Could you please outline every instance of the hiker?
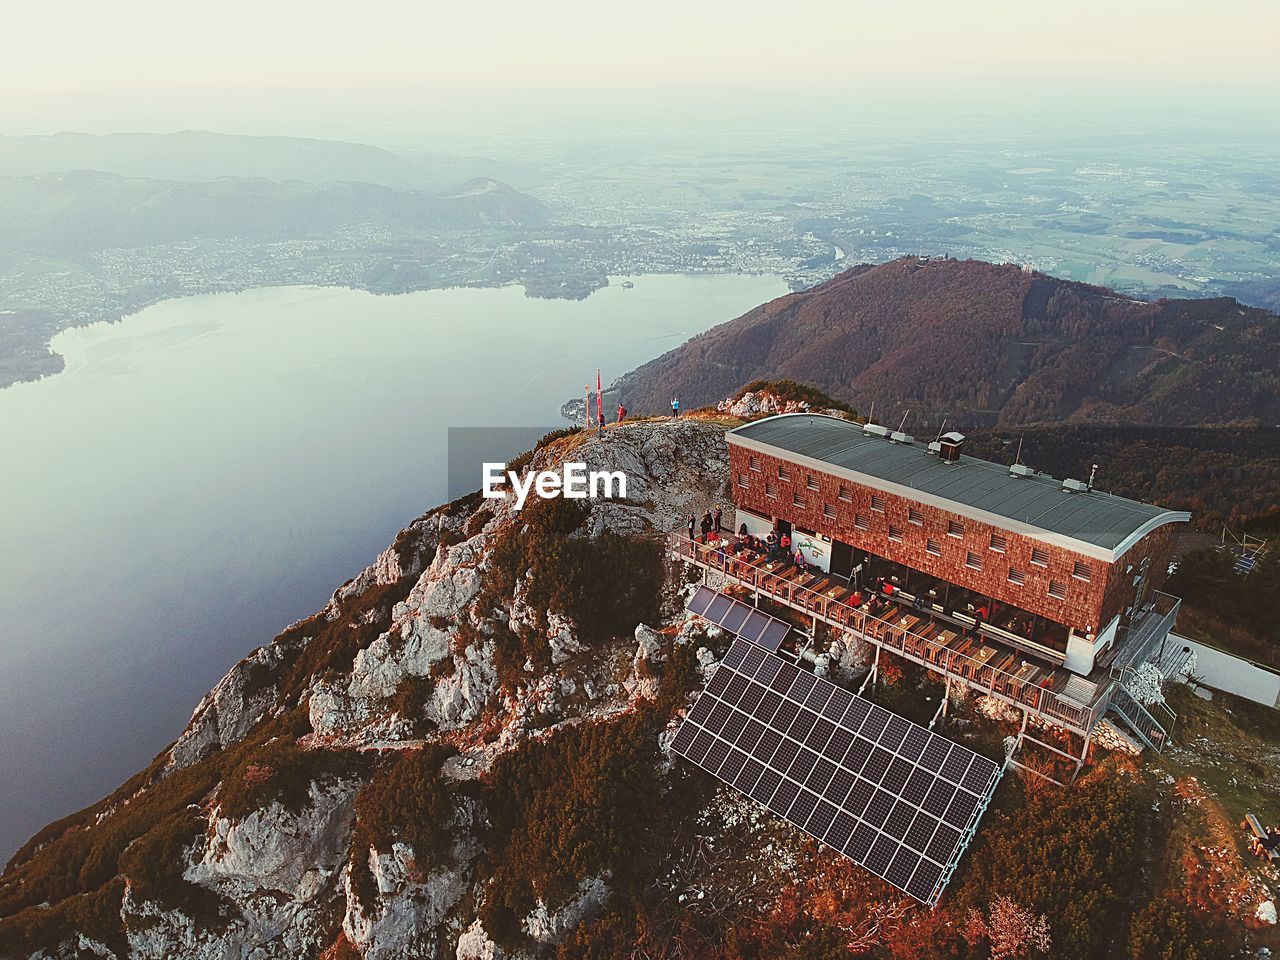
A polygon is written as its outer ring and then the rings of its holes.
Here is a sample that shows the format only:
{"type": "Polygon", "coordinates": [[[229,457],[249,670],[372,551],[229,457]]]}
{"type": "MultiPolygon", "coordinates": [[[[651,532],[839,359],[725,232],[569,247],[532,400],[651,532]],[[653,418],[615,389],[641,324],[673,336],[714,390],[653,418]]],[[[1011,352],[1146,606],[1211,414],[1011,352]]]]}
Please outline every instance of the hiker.
{"type": "Polygon", "coordinates": [[[1280,831],[1274,825],[1268,829],[1266,838],[1253,837],[1251,848],[1252,852],[1261,859],[1269,859],[1271,851],[1280,846],[1280,831]]]}
{"type": "Polygon", "coordinates": [[[717,531],[723,529],[722,522],[722,510],[720,506],[716,504],[713,514],[714,526],[717,531]]]}
{"type": "Polygon", "coordinates": [[[785,552],[790,553],[791,539],[790,534],[783,533],[779,539],[779,547],[785,552]]]}
{"type": "Polygon", "coordinates": [[[627,410],[623,404],[619,404],[617,411],[617,422],[620,423],[624,420],[627,414],[627,410]]]}
{"type": "Polygon", "coordinates": [[[673,417],[678,417],[680,412],[680,403],[679,399],[673,397],[671,402],[672,414],[673,417]]]}
{"type": "Polygon", "coordinates": [[[807,569],[807,564],[803,552],[798,548],[794,556],[794,560],[796,567],[803,571],[807,569]]]}
{"type": "Polygon", "coordinates": [[[738,533],[740,537],[748,537],[750,534],[747,526],[744,521],[740,526],[738,533]]]}
{"type": "Polygon", "coordinates": [[[695,531],[696,519],[694,514],[690,513],[687,518],[688,532],[688,539],[692,542],[695,538],[695,531]]]}
{"type": "Polygon", "coordinates": [[[704,540],[708,537],[713,527],[713,521],[711,512],[709,511],[704,514],[701,523],[701,529],[704,540]]]}

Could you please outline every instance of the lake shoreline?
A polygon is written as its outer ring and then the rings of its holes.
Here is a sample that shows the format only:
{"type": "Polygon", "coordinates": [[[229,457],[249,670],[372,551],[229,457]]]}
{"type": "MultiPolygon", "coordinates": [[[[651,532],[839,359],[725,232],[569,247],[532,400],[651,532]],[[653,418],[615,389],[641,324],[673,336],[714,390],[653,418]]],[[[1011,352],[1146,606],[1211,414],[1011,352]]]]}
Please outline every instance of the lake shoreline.
{"type": "Polygon", "coordinates": [[[63,331],[68,367],[62,374],[0,391],[0,432],[9,437],[10,467],[0,479],[0,540],[12,547],[0,557],[0,617],[11,628],[0,642],[9,669],[0,678],[0,810],[0,855],[12,852],[37,828],[104,795],[172,740],[204,693],[242,656],[325,603],[335,587],[368,564],[399,530],[430,506],[447,501],[447,427],[553,426],[562,403],[601,368],[607,380],[788,290],[780,276],[682,275],[636,276],[633,289],[616,282],[581,301],[532,299],[518,287],[470,288],[381,296],[348,288],[296,285],[170,299],[126,319],[63,331]]]}
{"type": "Polygon", "coordinates": [[[236,295],[270,289],[331,289],[366,293],[376,297],[394,297],[433,292],[471,289],[490,290],[520,287],[529,299],[576,301],[584,300],[619,281],[648,276],[721,276],[760,277],[772,275],[761,272],[694,270],[677,273],[665,272],[607,275],[603,284],[595,284],[581,292],[569,292],[557,295],[551,292],[531,292],[531,282],[483,282],[423,287],[398,291],[377,290],[369,286],[301,282],[261,283],[244,286],[213,287],[207,290],[169,292],[131,306],[123,311],[116,311],[82,322],[71,321],[43,340],[42,345],[48,352],[48,356],[40,356],[37,367],[28,374],[16,374],[0,371],[0,395],[9,388],[29,383],[36,383],[66,372],[65,359],[57,346],[57,341],[66,333],[102,326],[114,326],[150,309],[172,302],[212,296],[236,295]],[[39,370],[39,364],[48,364],[47,369],[39,370]]]}

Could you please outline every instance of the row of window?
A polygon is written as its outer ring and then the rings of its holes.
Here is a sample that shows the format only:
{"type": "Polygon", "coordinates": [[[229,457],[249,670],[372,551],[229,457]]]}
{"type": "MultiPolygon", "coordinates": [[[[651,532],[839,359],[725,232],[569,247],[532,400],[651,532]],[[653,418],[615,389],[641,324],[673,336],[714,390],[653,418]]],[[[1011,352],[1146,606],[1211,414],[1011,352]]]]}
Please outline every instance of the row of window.
{"type": "MultiPolygon", "coordinates": [[[[853,502],[852,490],[844,485],[840,485],[838,492],[838,499],[844,502],[853,502]]],[[[777,469],[777,479],[784,482],[791,482],[791,473],[787,466],[779,465],[777,469]]],[[[811,474],[806,474],[806,488],[811,491],[820,491],[821,487],[817,478],[811,474]]],[[[761,462],[758,456],[751,455],[748,462],[749,470],[756,472],[762,472],[761,462]]],[[[739,479],[739,486],[744,487],[749,486],[745,476],[740,474],[739,479]]],[[[771,489],[775,490],[772,495],[776,497],[776,491],[771,484],[766,484],[766,494],[771,489]]]]}
{"type": "MultiPolygon", "coordinates": [[[[1031,546],[1030,563],[1035,566],[1048,567],[1050,558],[1049,552],[1043,547],[1031,546]]],[[[1092,575],[1092,565],[1082,561],[1074,561],[1072,577],[1089,583],[1092,575]]],[[[1008,553],[1008,537],[1000,533],[991,533],[988,549],[998,553],[1008,553]]],[[[958,520],[949,520],[947,524],[947,536],[957,539],[964,539],[966,527],[958,520]]],[[[917,507],[908,506],[908,523],[923,527],[925,518],[917,507]]],[[[873,512],[885,513],[886,505],[885,497],[872,493],[870,507],[873,512]]],[[[904,540],[902,527],[889,523],[888,536],[890,541],[900,543],[904,540]]],[[[966,566],[978,570],[982,569],[982,560],[978,554],[968,551],[966,566]]],[[[855,514],[854,527],[860,531],[869,531],[869,520],[864,514],[855,514]]],[[[926,541],[926,552],[936,556],[941,556],[941,546],[937,540],[930,538],[926,541]]],[[[801,509],[807,509],[807,497],[796,491],[792,496],[792,505],[801,509]]],[[[1049,592],[1051,596],[1065,597],[1065,586],[1051,580],[1049,592]],[[1060,592],[1055,592],[1055,587],[1060,588],[1060,592]]],[[[1025,581],[1024,573],[1011,566],[1009,581],[1019,585],[1025,581]]],[[[778,500],[778,489],[773,483],[765,482],[765,497],[778,500]]],[[[836,519],[836,509],[829,503],[823,503],[823,517],[830,519],[836,519]]],[[[852,493],[842,484],[839,499],[852,501],[852,493]]],[[[747,474],[738,474],[738,484],[742,489],[750,486],[747,474]]],[[[760,471],[760,460],[753,455],[749,461],[751,470],[760,471]]],[[[815,478],[809,475],[806,488],[814,491],[819,488],[815,478]]],[[[781,465],[778,470],[779,479],[790,480],[790,473],[781,465]]]]}

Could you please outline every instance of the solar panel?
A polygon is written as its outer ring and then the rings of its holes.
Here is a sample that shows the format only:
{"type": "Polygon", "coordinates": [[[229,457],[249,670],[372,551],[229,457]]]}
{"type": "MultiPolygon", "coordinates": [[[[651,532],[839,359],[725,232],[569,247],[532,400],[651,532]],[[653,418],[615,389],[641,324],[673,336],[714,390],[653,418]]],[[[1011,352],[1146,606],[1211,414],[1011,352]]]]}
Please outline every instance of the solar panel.
{"type": "MultiPolygon", "coordinates": [[[[749,641],[738,638],[676,732],[671,749],[921,902],[935,904],[971,837],[999,779],[1000,767],[994,762],[770,654],[749,641]]],[[[729,603],[723,616],[733,618],[733,603],[748,609],[742,628],[748,628],[754,615],[779,624],[745,604],[701,587],[688,606],[712,610],[718,596],[729,603]]]]}
{"type": "Polygon", "coordinates": [[[688,610],[700,616],[705,614],[711,602],[718,592],[704,586],[699,586],[690,599],[686,606],[688,610]]]}
{"type": "Polygon", "coordinates": [[[759,641],[760,645],[768,650],[775,651],[779,648],[789,629],[788,625],[782,621],[773,618],[765,627],[759,641]]]}
{"type": "MultiPolygon", "coordinates": [[[[699,586],[685,606],[689,611],[710,621],[718,626],[771,652],[776,652],[790,630],[789,624],[760,612],[751,605],[735,599],[705,586],[699,586]]],[[[730,665],[737,669],[747,655],[747,651],[739,651],[739,661],[730,665]]],[[[742,671],[748,676],[754,675],[754,668],[742,671]]],[[[755,666],[760,666],[760,661],[756,661],[755,666]]]]}

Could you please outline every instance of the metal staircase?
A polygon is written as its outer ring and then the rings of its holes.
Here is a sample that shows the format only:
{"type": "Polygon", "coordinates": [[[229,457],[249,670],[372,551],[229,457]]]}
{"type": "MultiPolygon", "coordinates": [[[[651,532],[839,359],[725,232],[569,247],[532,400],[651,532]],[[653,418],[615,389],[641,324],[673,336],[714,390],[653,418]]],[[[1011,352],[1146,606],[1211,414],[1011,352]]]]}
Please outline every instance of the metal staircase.
{"type": "MultiPolygon", "coordinates": [[[[1168,731],[1164,725],[1120,683],[1116,683],[1113,687],[1108,707],[1120,717],[1128,731],[1157,753],[1161,753],[1170,740],[1168,731]]],[[[1164,711],[1173,719],[1173,713],[1165,706],[1164,711]]]]}

